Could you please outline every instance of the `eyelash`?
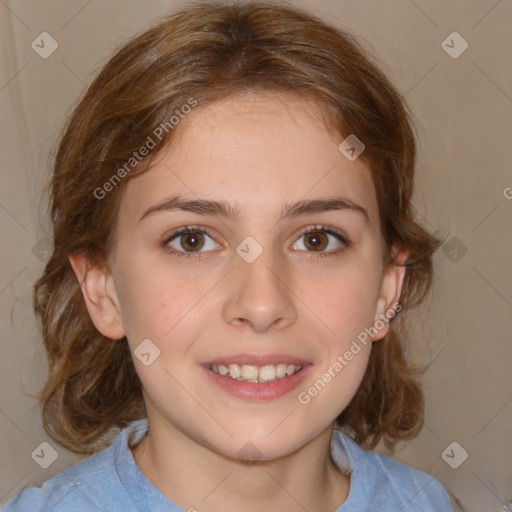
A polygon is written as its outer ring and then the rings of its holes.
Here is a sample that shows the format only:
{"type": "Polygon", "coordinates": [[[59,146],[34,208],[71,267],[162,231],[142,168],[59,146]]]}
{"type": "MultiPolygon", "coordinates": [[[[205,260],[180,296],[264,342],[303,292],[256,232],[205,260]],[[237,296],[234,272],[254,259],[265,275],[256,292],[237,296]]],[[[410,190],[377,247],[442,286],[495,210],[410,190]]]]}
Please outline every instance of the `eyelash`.
{"type": "Polygon", "coordinates": [[[214,239],[213,234],[206,227],[202,226],[186,226],[177,230],[172,233],[162,241],[162,247],[168,252],[174,256],[180,258],[190,258],[198,260],[205,256],[205,252],[194,252],[178,251],[168,246],[169,242],[170,242],[177,238],[181,235],[186,234],[193,234],[198,233],[207,234],[210,238],[214,239]]]}
{"type": "Polygon", "coordinates": [[[314,258],[322,258],[326,257],[335,256],[341,252],[348,248],[352,245],[351,241],[343,234],[335,228],[331,226],[323,225],[315,225],[301,230],[297,236],[296,240],[298,240],[304,235],[310,233],[322,233],[334,236],[338,241],[342,243],[343,247],[333,250],[326,252],[321,252],[307,251],[314,258]]]}
{"type": "MultiPolygon", "coordinates": [[[[200,259],[205,256],[205,252],[194,252],[178,251],[169,247],[168,244],[175,239],[184,234],[190,234],[201,233],[207,235],[214,240],[213,234],[205,226],[186,226],[173,232],[162,241],[161,245],[167,252],[178,258],[187,258],[200,259]]],[[[298,240],[304,235],[310,233],[322,233],[333,236],[345,246],[332,251],[324,252],[306,251],[314,258],[322,258],[328,256],[334,256],[346,249],[352,246],[352,243],[347,237],[332,226],[320,225],[315,225],[301,230],[297,236],[296,240],[298,240]]]]}

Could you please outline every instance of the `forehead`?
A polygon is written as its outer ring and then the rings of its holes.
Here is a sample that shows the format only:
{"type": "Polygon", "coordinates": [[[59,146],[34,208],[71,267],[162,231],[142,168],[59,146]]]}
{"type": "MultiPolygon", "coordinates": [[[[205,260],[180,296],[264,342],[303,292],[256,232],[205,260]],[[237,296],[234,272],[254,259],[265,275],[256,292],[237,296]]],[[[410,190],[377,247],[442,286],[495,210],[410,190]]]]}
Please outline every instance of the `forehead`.
{"type": "Polygon", "coordinates": [[[191,199],[207,199],[228,201],[242,211],[281,212],[282,205],[301,200],[338,196],[342,195],[365,208],[368,212],[372,225],[378,225],[378,210],[371,173],[361,158],[351,162],[338,150],[339,140],[323,125],[317,105],[294,96],[272,93],[258,93],[230,97],[203,107],[197,107],[181,121],[171,143],[161,150],[148,171],[130,179],[124,192],[121,207],[123,212],[138,220],[147,208],[172,194],[191,199]]]}

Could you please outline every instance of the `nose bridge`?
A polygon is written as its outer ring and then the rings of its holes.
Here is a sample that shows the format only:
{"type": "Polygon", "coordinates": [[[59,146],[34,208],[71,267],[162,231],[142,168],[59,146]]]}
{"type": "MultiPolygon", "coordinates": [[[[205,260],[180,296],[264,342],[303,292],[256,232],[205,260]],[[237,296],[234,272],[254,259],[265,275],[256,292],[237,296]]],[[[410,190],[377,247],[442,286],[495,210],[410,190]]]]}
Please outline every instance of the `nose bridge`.
{"type": "Polygon", "coordinates": [[[296,310],[289,282],[290,274],[285,260],[275,251],[270,247],[266,247],[255,260],[249,263],[241,257],[235,268],[234,274],[231,279],[230,290],[224,308],[225,320],[233,325],[250,324],[257,332],[264,332],[270,328],[283,327],[295,321],[296,317],[296,310]]]}

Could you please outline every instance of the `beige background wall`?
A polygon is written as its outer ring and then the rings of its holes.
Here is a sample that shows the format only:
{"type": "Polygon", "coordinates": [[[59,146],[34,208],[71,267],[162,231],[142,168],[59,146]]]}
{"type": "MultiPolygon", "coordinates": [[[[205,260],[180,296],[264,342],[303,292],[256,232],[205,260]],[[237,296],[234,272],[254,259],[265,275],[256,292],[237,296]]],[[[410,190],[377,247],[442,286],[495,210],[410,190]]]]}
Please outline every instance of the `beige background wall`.
{"type": "MultiPolygon", "coordinates": [[[[498,511],[512,496],[512,339],[512,229],[512,51],[512,2],[491,0],[388,0],[384,1],[298,0],[291,3],[311,9],[362,36],[405,96],[417,118],[421,147],[416,206],[428,226],[449,237],[435,259],[438,274],[434,296],[429,307],[415,314],[413,357],[418,363],[431,363],[425,377],[427,407],[425,427],[416,440],[398,447],[395,457],[436,476],[460,501],[466,511],[498,511]],[[470,46],[457,58],[450,57],[440,45],[455,30],[470,46]],[[457,469],[452,469],[440,455],[454,441],[470,455],[457,469]]],[[[0,141],[1,175],[0,198],[1,259],[0,270],[1,337],[0,382],[0,504],[25,485],[37,485],[79,460],[51,441],[41,427],[37,403],[28,395],[37,391],[44,373],[41,343],[31,308],[31,287],[40,273],[47,254],[46,205],[40,191],[47,178],[49,153],[67,111],[117,45],[177,4],[173,1],[111,0],[28,0],[0,2],[0,141]],[[45,440],[58,451],[58,459],[47,469],[40,468],[30,455],[45,440]],[[58,49],[45,60],[31,48],[32,40],[46,31],[58,42],[58,49]]],[[[451,455],[452,465],[460,461],[462,450],[457,445],[451,455]]],[[[460,39],[447,39],[453,53],[462,48],[460,39]]]]}

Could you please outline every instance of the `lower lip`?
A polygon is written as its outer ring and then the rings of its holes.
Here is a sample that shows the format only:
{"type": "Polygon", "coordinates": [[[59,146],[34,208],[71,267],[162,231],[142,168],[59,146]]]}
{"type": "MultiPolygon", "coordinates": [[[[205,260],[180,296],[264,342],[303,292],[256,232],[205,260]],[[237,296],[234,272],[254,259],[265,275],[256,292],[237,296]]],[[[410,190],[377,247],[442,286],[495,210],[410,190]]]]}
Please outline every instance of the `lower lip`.
{"type": "Polygon", "coordinates": [[[300,371],[290,376],[269,382],[248,382],[221,375],[216,373],[207,366],[203,367],[210,379],[225,391],[235,397],[256,401],[264,401],[276,399],[290,392],[297,387],[304,379],[313,365],[305,365],[300,371]]]}

